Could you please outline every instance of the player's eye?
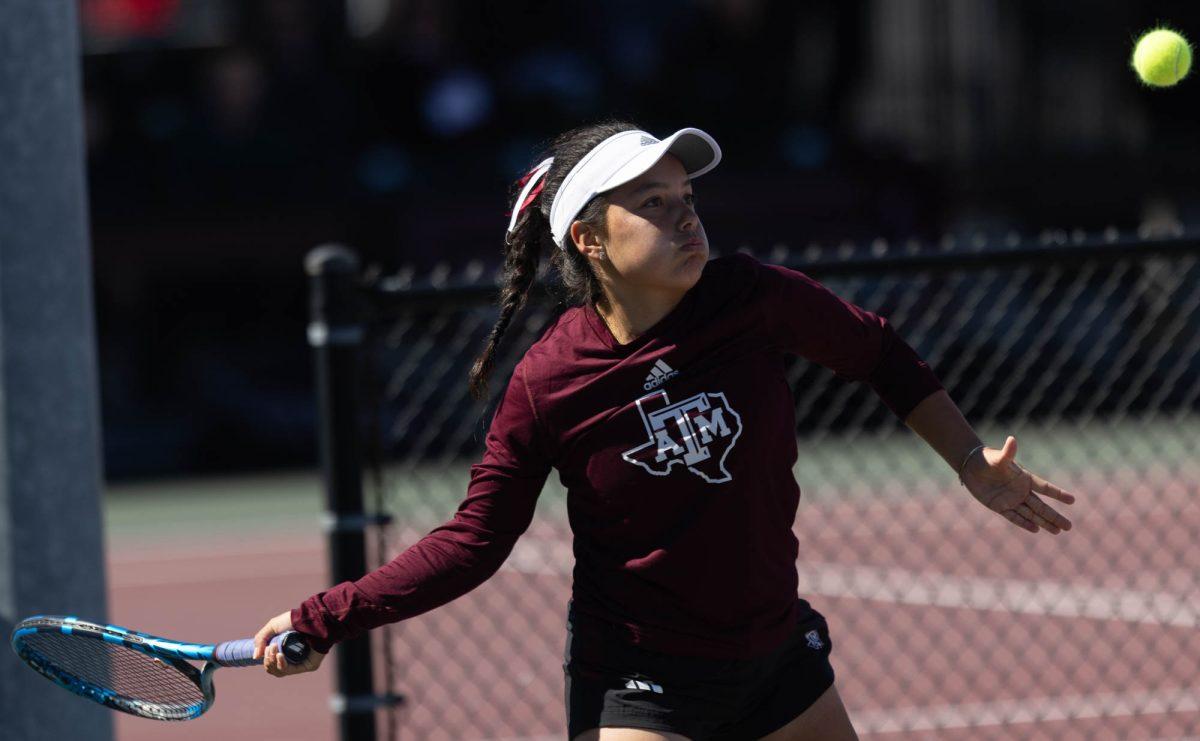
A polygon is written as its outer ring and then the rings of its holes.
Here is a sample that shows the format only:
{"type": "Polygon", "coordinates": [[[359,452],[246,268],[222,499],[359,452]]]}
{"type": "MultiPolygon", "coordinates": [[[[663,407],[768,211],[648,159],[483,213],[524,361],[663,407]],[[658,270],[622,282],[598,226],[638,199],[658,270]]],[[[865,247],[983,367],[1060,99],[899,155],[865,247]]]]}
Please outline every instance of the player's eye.
{"type": "Polygon", "coordinates": [[[693,193],[685,194],[684,199],[685,203],[691,205],[695,203],[695,197],[693,193]]]}
{"type": "Polygon", "coordinates": [[[647,207],[653,205],[658,205],[661,201],[661,197],[656,196],[649,199],[643,203],[643,207],[647,207]]]}

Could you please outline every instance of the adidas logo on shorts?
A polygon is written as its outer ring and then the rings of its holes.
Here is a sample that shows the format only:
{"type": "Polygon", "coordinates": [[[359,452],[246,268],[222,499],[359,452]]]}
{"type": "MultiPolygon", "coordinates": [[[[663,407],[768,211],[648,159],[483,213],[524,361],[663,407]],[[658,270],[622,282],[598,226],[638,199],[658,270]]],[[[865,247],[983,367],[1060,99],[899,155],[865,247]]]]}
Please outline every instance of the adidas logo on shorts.
{"type": "Polygon", "coordinates": [[[819,650],[823,647],[823,643],[820,638],[818,631],[814,630],[806,632],[805,636],[809,647],[815,650],[819,650]]]}
{"type": "Polygon", "coordinates": [[[646,378],[643,388],[647,391],[652,390],[660,386],[668,380],[680,374],[679,372],[673,369],[660,358],[652,367],[650,374],[646,378]]]}
{"type": "Polygon", "coordinates": [[[663,690],[661,686],[657,684],[646,682],[641,680],[629,679],[625,685],[625,689],[638,689],[647,691],[651,691],[658,694],[663,694],[663,690]]]}

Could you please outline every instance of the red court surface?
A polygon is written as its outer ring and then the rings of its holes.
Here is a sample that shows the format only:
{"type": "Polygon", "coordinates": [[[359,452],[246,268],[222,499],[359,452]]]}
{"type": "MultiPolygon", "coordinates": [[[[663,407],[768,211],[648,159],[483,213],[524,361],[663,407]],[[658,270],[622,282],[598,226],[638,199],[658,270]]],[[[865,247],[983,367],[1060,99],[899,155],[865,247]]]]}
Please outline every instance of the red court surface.
{"type": "MultiPolygon", "coordinates": [[[[314,530],[312,537],[216,537],[208,543],[195,539],[187,544],[138,546],[115,544],[108,553],[111,621],[152,634],[192,641],[211,642],[252,636],[266,620],[322,588],[325,578],[325,558],[321,539],[314,530]]],[[[215,674],[216,703],[199,719],[180,723],[162,723],[117,713],[117,738],[126,741],[142,739],[182,739],[234,741],[241,738],[260,741],[334,738],[334,721],[328,707],[335,673],[326,671],[278,680],[259,669],[222,669],[215,674]]]]}
{"type": "MultiPolygon", "coordinates": [[[[1081,502],[1068,508],[1075,530],[1060,536],[1026,533],[984,510],[959,489],[927,501],[802,503],[796,529],[801,545],[801,591],[830,621],[838,686],[862,739],[1183,739],[1200,737],[1200,601],[1194,568],[1200,561],[1200,515],[1185,487],[1157,486],[1129,491],[1121,501],[1087,502],[1080,486],[1081,502]]],[[[523,603],[565,606],[570,582],[569,534],[558,524],[537,520],[498,575],[468,596],[397,628],[398,689],[410,698],[399,724],[399,739],[563,739],[561,659],[563,610],[531,612],[523,603]]],[[[323,541],[316,528],[257,535],[233,524],[210,541],[125,536],[110,538],[109,569],[112,621],[142,630],[189,640],[213,641],[252,634],[267,618],[320,589],[326,580],[323,541]]],[[[196,722],[166,724],[120,716],[118,739],[333,739],[334,723],[328,707],[333,671],[280,680],[250,668],[217,673],[218,702],[196,722]]]]}

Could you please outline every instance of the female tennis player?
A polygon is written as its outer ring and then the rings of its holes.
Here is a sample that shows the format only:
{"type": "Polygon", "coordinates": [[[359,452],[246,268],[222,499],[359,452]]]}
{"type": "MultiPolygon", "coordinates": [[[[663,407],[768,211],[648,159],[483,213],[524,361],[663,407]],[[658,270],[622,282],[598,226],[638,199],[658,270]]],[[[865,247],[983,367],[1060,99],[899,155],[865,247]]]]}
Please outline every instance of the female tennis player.
{"type": "MultiPolygon", "coordinates": [[[[570,739],[856,739],[835,685],[825,618],[797,593],[798,541],[792,530],[800,492],[791,470],[798,455],[793,400],[784,372],[784,354],[797,354],[872,387],[886,405],[936,451],[978,501],[1019,527],[1056,534],[1072,525],[1041,498],[1070,503],[1075,497],[1018,466],[1013,436],[999,450],[984,446],[929,368],[883,318],[844,301],[804,274],[738,254],[708,260],[709,244],[696,209],[693,180],[715,168],[722,155],[711,135],[689,127],[660,140],[630,124],[608,123],[574,130],[554,140],[548,157],[517,182],[507,237],[500,316],[470,377],[472,393],[482,397],[498,343],[521,306],[546,253],[574,301],[518,362],[492,420],[482,461],[472,467],[467,495],[454,517],[384,566],[356,581],[339,584],[269,621],[257,634],[258,651],[276,633],[292,628],[308,635],[318,653],[375,626],[423,613],[468,592],[495,573],[532,520],[535,502],[552,467],[566,486],[576,561],[567,621],[566,706],[570,739]]],[[[287,666],[271,647],[264,663],[275,676],[313,670],[321,653],[303,667],[287,666]]]]}

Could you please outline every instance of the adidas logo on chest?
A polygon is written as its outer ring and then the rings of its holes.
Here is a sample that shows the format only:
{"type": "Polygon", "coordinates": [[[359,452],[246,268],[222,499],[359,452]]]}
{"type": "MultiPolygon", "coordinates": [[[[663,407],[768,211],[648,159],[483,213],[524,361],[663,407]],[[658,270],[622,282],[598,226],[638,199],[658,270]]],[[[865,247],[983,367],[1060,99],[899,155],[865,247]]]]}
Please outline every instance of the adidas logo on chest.
{"type": "Polygon", "coordinates": [[[664,360],[660,359],[655,362],[645,380],[643,389],[649,391],[659,387],[668,380],[680,374],[679,371],[672,369],[664,360]]]}

